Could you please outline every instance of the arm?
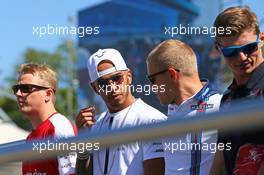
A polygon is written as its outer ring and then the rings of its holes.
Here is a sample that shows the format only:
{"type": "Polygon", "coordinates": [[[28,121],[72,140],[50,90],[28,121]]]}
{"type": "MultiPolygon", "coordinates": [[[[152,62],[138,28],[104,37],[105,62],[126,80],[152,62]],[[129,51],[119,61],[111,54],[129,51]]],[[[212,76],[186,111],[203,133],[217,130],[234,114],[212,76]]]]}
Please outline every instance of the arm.
{"type": "Polygon", "coordinates": [[[78,129],[79,130],[85,128],[91,128],[95,123],[94,110],[95,110],[94,107],[87,107],[89,108],[85,108],[81,110],[80,111],[77,116],[75,122],[78,129]]]}
{"type": "Polygon", "coordinates": [[[262,162],[260,168],[259,167],[257,175],[263,175],[264,173],[264,162],[262,162]]]}
{"type": "MultiPolygon", "coordinates": [[[[93,164],[92,157],[89,152],[85,151],[84,153],[78,153],[75,171],[76,175],[84,175],[88,174],[92,175],[93,173],[93,168],[92,170],[93,164]]],[[[81,110],[78,114],[75,122],[77,127],[79,131],[82,129],[86,128],[90,128],[95,124],[94,113],[94,107],[89,107],[81,110]]]]}
{"type": "Polygon", "coordinates": [[[147,175],[164,175],[165,171],[165,165],[164,158],[157,158],[153,159],[146,160],[143,162],[144,170],[144,174],[147,175]]]}
{"type": "Polygon", "coordinates": [[[89,174],[92,175],[93,173],[93,168],[92,170],[93,165],[91,164],[93,164],[92,159],[93,161],[92,156],[89,156],[89,158],[83,159],[77,158],[76,167],[75,171],[76,175],[85,175],[89,174]]]}
{"type": "MultiPolygon", "coordinates": [[[[63,116],[55,118],[52,120],[52,124],[54,128],[51,129],[54,130],[54,138],[58,139],[65,138],[73,137],[77,134],[75,126],[65,117],[63,116]]],[[[62,175],[74,175],[75,171],[76,161],[77,156],[76,152],[74,152],[76,150],[72,150],[73,152],[70,152],[62,155],[58,155],[57,158],[57,162],[56,166],[58,167],[59,174],[62,175]]],[[[66,143],[60,142],[58,146],[60,147],[55,146],[57,147],[54,149],[60,149],[64,150],[65,148],[70,150],[71,148],[67,147],[70,146],[66,143]]]]}
{"type": "Polygon", "coordinates": [[[224,151],[220,151],[218,149],[215,155],[213,163],[210,171],[210,175],[220,175],[222,169],[224,169],[225,172],[225,166],[223,152],[224,151]]]}
{"type": "Polygon", "coordinates": [[[164,153],[163,148],[162,142],[158,140],[154,141],[149,141],[145,142],[145,141],[142,142],[143,150],[143,162],[144,174],[147,175],[164,175],[165,169],[164,153]]]}
{"type": "Polygon", "coordinates": [[[70,153],[58,156],[57,158],[58,162],[58,166],[59,174],[62,175],[74,175],[75,170],[76,156],[77,158],[76,153],[72,152],[70,153]]]}

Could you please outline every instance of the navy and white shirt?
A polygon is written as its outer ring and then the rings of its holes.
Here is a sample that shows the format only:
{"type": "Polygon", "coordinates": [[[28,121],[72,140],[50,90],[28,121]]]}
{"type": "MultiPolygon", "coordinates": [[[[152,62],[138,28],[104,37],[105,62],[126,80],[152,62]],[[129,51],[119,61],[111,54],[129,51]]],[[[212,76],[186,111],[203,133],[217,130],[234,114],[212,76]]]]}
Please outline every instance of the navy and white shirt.
{"type": "MultiPolygon", "coordinates": [[[[195,133],[190,133],[183,135],[173,137],[169,138],[163,139],[163,143],[165,164],[165,175],[205,175],[209,174],[216,150],[217,136],[217,130],[211,130],[209,131],[203,131],[195,133]]],[[[220,95],[217,91],[213,90],[208,81],[204,86],[198,93],[181,103],[180,105],[172,104],[168,106],[168,121],[172,118],[180,118],[199,117],[199,114],[206,113],[215,112],[219,110],[220,103],[222,95],[220,95]]]]}

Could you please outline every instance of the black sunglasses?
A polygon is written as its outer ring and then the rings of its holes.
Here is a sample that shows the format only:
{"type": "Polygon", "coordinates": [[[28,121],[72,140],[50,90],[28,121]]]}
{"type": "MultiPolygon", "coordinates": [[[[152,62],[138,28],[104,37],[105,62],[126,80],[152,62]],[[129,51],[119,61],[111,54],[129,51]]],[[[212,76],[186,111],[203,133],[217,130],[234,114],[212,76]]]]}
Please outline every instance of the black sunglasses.
{"type": "Polygon", "coordinates": [[[31,92],[47,89],[49,89],[49,87],[47,87],[31,84],[16,84],[18,85],[13,85],[12,88],[14,94],[16,94],[18,91],[19,89],[21,93],[33,93],[31,92]]]}
{"type": "MultiPolygon", "coordinates": [[[[162,74],[168,71],[170,69],[167,69],[163,70],[159,72],[153,73],[155,74],[147,75],[147,78],[151,84],[155,84],[156,78],[155,77],[160,74],[162,74]]],[[[178,69],[173,68],[175,71],[180,72],[178,69]]]]}
{"type": "Polygon", "coordinates": [[[258,35],[257,40],[254,42],[249,43],[244,45],[236,46],[232,46],[220,48],[221,53],[222,51],[223,56],[227,58],[232,57],[233,57],[239,54],[239,52],[243,52],[245,54],[250,55],[255,52],[258,48],[259,40],[260,35],[258,35]]]}
{"type": "Polygon", "coordinates": [[[100,78],[96,81],[98,86],[101,88],[106,89],[109,84],[110,84],[109,82],[111,81],[116,84],[121,84],[123,81],[123,75],[121,74],[115,74],[117,75],[113,75],[112,77],[105,79],[100,78]]]}

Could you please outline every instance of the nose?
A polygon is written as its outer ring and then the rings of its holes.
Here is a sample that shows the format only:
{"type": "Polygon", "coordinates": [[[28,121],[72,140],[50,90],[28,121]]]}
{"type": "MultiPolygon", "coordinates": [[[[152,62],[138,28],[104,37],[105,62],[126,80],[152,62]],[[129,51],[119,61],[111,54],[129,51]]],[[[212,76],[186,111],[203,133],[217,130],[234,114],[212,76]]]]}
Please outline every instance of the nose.
{"type": "Polygon", "coordinates": [[[241,61],[243,61],[247,59],[248,58],[246,54],[241,51],[240,50],[238,56],[241,61]]]}
{"type": "Polygon", "coordinates": [[[20,90],[19,88],[16,93],[15,91],[15,94],[13,94],[17,97],[21,97],[22,95],[21,91],[20,90]]]}
{"type": "Polygon", "coordinates": [[[110,88],[111,86],[111,91],[114,92],[118,91],[119,87],[120,88],[118,84],[117,85],[114,81],[110,81],[112,82],[109,82],[110,88]]]}

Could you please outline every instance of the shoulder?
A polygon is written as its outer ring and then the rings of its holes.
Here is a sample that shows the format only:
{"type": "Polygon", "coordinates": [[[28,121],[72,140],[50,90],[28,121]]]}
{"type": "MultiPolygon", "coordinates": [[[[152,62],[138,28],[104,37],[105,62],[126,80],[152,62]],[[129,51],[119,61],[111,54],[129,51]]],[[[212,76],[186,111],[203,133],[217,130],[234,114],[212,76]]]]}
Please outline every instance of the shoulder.
{"type": "Polygon", "coordinates": [[[224,95],[217,93],[215,93],[213,94],[208,97],[207,97],[206,101],[207,107],[205,108],[209,109],[205,111],[208,113],[209,112],[215,112],[219,110],[221,104],[221,100],[223,96],[224,95]]]}
{"type": "Polygon", "coordinates": [[[106,117],[107,111],[105,111],[96,115],[95,116],[96,123],[99,123],[106,117]]]}
{"type": "Polygon", "coordinates": [[[107,111],[105,111],[103,112],[96,115],[95,114],[95,118],[94,116],[96,122],[95,123],[92,127],[91,129],[94,131],[99,130],[100,130],[100,126],[105,119],[104,118],[106,117],[107,111]]]}
{"type": "Polygon", "coordinates": [[[68,119],[63,115],[58,113],[54,115],[49,119],[49,120],[54,128],[54,135],[56,138],[65,137],[75,136],[76,135],[75,128],[74,124],[68,119]]]}
{"type": "Polygon", "coordinates": [[[140,119],[146,121],[147,123],[155,121],[163,121],[167,119],[166,115],[165,115],[158,110],[144,102],[143,100],[139,99],[137,99],[136,103],[135,101],[135,106],[134,111],[140,119]]]}
{"type": "Polygon", "coordinates": [[[228,89],[226,90],[225,90],[223,94],[223,98],[225,98],[225,97],[230,95],[232,92],[232,90],[228,89]]]}
{"type": "Polygon", "coordinates": [[[222,96],[222,94],[212,86],[212,84],[207,80],[202,80],[203,83],[205,83],[201,90],[194,96],[194,98],[208,103],[209,102],[215,104],[219,104],[221,100],[222,96]]]}
{"type": "Polygon", "coordinates": [[[211,95],[208,100],[209,101],[215,104],[220,104],[221,100],[223,96],[223,95],[219,93],[214,93],[216,94],[211,95]]]}

